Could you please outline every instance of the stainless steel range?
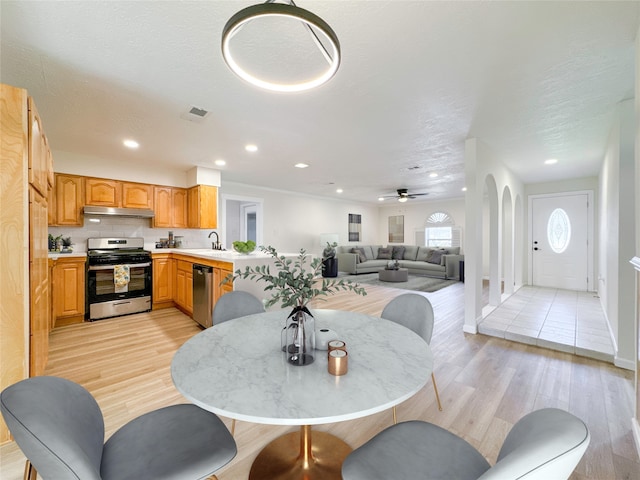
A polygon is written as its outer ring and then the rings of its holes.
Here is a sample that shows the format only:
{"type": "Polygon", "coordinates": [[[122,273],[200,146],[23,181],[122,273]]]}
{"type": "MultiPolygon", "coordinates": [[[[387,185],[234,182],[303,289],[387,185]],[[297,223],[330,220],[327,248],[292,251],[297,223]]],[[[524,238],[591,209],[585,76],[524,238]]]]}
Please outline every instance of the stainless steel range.
{"type": "Polygon", "coordinates": [[[87,272],[86,319],[94,320],[147,311],[151,310],[152,282],[152,267],[151,252],[144,250],[144,238],[89,238],[87,246],[87,272]]]}

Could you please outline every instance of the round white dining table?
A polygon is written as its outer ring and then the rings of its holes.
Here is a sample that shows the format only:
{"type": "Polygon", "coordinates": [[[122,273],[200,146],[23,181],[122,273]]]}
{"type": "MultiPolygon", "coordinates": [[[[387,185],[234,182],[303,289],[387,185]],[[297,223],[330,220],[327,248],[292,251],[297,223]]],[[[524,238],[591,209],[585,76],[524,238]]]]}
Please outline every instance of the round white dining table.
{"type": "Polygon", "coordinates": [[[334,376],[328,372],[327,351],[316,350],[314,362],[309,365],[299,366],[288,363],[281,349],[281,334],[288,312],[281,310],[251,315],[215,325],[191,338],[176,352],[171,365],[172,378],[176,387],[188,400],[204,409],[226,417],[254,423],[301,426],[301,430],[276,439],[265,447],[253,463],[249,479],[341,479],[340,465],[352,448],[337,437],[325,432],[311,432],[311,426],[360,418],[391,408],[416,394],[429,381],[433,364],[431,351],[428,344],[414,332],[396,323],[376,317],[348,311],[316,309],[311,311],[315,319],[315,329],[326,328],[336,332],[336,338],[345,342],[348,355],[348,369],[346,375],[334,376]]]}

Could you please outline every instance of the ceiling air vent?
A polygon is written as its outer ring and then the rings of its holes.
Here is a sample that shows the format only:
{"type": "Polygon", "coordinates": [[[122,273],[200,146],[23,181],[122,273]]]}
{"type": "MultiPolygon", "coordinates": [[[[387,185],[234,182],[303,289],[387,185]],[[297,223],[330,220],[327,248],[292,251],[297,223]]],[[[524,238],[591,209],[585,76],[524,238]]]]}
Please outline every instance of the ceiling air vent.
{"type": "Polygon", "coordinates": [[[207,110],[197,107],[191,106],[188,110],[181,115],[181,118],[189,121],[194,122],[200,123],[206,118],[209,113],[207,110]]]}

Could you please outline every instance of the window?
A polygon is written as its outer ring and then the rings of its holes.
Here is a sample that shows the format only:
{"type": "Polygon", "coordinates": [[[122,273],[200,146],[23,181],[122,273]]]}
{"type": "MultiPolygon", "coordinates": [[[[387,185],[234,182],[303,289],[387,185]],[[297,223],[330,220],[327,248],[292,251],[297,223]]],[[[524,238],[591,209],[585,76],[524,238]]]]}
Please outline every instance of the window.
{"type": "Polygon", "coordinates": [[[547,236],[548,242],[554,253],[563,253],[567,248],[570,242],[571,236],[571,224],[567,214],[562,208],[557,208],[550,214],[547,226],[547,236]]]}
{"type": "Polygon", "coordinates": [[[452,227],[446,227],[427,227],[425,230],[425,242],[426,246],[431,247],[452,247],[452,227]]]}
{"type": "Polygon", "coordinates": [[[461,232],[460,227],[455,227],[453,219],[446,213],[441,211],[433,213],[427,218],[425,232],[424,244],[429,247],[456,247],[461,246],[460,240],[461,232]]]}

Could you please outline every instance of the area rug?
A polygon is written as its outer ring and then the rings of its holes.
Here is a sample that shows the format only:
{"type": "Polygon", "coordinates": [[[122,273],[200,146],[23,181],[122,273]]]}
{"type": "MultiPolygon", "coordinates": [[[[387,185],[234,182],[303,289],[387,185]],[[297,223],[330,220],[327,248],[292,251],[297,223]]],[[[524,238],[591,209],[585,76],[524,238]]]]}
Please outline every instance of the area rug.
{"type": "Polygon", "coordinates": [[[418,275],[409,275],[407,282],[388,282],[380,281],[378,277],[378,273],[367,273],[369,274],[351,275],[340,275],[339,279],[346,279],[356,283],[381,286],[385,287],[425,292],[434,292],[453,284],[457,283],[457,280],[448,280],[418,275]]]}

